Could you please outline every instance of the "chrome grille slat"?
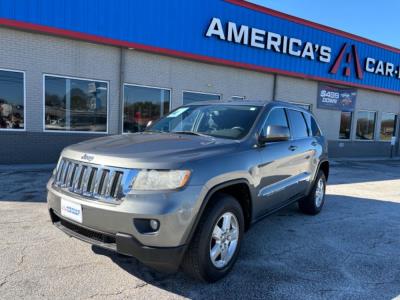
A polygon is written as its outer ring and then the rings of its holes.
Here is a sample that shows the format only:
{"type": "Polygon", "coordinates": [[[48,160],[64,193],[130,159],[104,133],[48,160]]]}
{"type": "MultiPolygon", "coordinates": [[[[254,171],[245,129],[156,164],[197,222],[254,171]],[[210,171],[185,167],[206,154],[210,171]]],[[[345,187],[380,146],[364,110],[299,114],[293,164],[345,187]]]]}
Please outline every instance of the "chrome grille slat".
{"type": "Polygon", "coordinates": [[[70,191],[74,191],[76,187],[77,178],[79,177],[81,170],[81,165],[77,164],[76,163],[75,170],[73,178],[72,176],[70,187],[70,191]]]}
{"type": "Polygon", "coordinates": [[[94,167],[92,169],[92,173],[90,177],[90,181],[88,185],[88,194],[89,192],[92,196],[93,195],[95,184],[95,180],[97,175],[98,169],[94,167]]]}
{"type": "Polygon", "coordinates": [[[94,187],[93,193],[95,197],[99,195],[99,191],[100,185],[103,175],[104,170],[102,169],[98,169],[96,176],[94,187]]]}
{"type": "Polygon", "coordinates": [[[90,177],[92,172],[92,167],[89,167],[89,166],[85,168],[85,171],[82,178],[82,184],[81,182],[82,191],[84,195],[87,194],[88,190],[88,186],[90,177]]]}
{"type": "Polygon", "coordinates": [[[60,165],[59,165],[57,173],[56,178],[57,183],[59,183],[61,179],[61,177],[63,170],[65,162],[63,159],[60,163],[60,165]]]}
{"type": "Polygon", "coordinates": [[[72,164],[73,163],[69,162],[67,163],[66,163],[64,168],[63,171],[61,179],[61,183],[63,187],[65,187],[67,182],[67,176],[70,168],[72,164]]]}
{"type": "Polygon", "coordinates": [[[80,193],[84,192],[83,191],[83,186],[85,177],[88,167],[84,165],[82,167],[81,173],[78,179],[77,190],[80,193]]]}
{"type": "Polygon", "coordinates": [[[108,170],[104,170],[103,178],[102,179],[101,186],[99,188],[100,190],[99,194],[103,196],[105,196],[106,191],[109,179],[110,173],[110,171],[108,170]]]}
{"type": "Polygon", "coordinates": [[[65,185],[66,187],[70,187],[71,185],[71,179],[72,179],[76,168],[76,164],[72,162],[71,161],[71,165],[69,171],[67,175],[67,177],[65,185]]]}
{"type": "Polygon", "coordinates": [[[121,193],[121,186],[123,175],[123,173],[119,172],[116,173],[118,177],[114,182],[115,182],[115,186],[111,197],[118,198],[121,193]]]}
{"type": "Polygon", "coordinates": [[[84,171],[84,167],[83,165],[79,165],[76,176],[75,176],[74,180],[73,191],[76,193],[80,193],[80,184],[81,178],[83,174],[82,174],[84,171]]]}
{"type": "Polygon", "coordinates": [[[106,197],[110,197],[111,195],[112,185],[113,187],[115,176],[116,176],[116,172],[115,171],[111,171],[109,175],[109,176],[106,188],[105,195],[106,197]]]}
{"type": "Polygon", "coordinates": [[[52,185],[63,191],[80,195],[93,200],[97,200],[112,203],[118,203],[126,194],[129,190],[133,179],[137,174],[137,170],[109,167],[62,158],[55,174],[55,179],[52,185]]]}

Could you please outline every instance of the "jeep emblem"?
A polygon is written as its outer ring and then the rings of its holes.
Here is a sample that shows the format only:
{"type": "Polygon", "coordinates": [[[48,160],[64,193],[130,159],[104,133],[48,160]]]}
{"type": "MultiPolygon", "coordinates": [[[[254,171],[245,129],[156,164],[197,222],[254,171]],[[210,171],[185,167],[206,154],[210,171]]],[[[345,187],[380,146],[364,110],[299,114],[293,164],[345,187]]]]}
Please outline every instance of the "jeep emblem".
{"type": "Polygon", "coordinates": [[[87,154],[85,154],[80,158],[83,160],[88,160],[86,161],[91,162],[94,158],[95,157],[87,154]]]}

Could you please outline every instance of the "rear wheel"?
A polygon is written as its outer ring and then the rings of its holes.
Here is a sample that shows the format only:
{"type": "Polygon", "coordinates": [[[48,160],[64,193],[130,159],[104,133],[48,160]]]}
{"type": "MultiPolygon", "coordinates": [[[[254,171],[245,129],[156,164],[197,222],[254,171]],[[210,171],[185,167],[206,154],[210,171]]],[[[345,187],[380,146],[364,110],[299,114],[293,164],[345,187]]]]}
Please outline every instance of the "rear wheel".
{"type": "Polygon", "coordinates": [[[300,210],[306,214],[315,215],[319,213],[322,209],[325,200],[326,182],[326,178],[324,173],[320,170],[317,175],[314,185],[309,195],[298,202],[300,210]]]}
{"type": "Polygon", "coordinates": [[[226,276],[231,270],[237,258],[244,230],[244,218],[241,206],[235,198],[229,195],[223,194],[218,194],[213,200],[209,207],[207,207],[199,223],[192,241],[185,256],[183,263],[183,267],[184,271],[194,278],[209,282],[214,282],[226,276]]]}

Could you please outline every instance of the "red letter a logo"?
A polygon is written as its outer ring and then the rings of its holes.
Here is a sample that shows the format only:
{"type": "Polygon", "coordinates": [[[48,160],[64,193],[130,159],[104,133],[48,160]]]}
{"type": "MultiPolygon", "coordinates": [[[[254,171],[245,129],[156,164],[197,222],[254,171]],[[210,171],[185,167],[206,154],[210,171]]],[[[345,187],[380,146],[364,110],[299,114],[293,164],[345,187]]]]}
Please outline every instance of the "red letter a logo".
{"type": "MultiPolygon", "coordinates": [[[[346,56],[346,65],[344,68],[343,74],[344,76],[349,77],[351,73],[350,64],[351,66],[351,62],[353,59],[354,64],[354,68],[356,72],[356,75],[358,79],[363,79],[363,72],[360,63],[359,58],[355,44],[354,46],[353,44],[351,48],[352,51],[347,53],[346,56]]],[[[337,74],[338,70],[342,63],[343,59],[345,55],[348,44],[346,42],[343,46],[330,71],[331,74],[337,74]]]]}

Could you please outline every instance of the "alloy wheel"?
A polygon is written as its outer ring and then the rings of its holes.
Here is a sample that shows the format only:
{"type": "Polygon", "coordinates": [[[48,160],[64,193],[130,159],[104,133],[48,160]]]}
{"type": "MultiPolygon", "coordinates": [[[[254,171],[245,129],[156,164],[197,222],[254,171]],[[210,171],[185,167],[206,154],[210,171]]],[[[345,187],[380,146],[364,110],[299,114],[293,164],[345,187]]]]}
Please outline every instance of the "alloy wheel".
{"type": "Polygon", "coordinates": [[[317,181],[317,186],[315,192],[315,203],[316,207],[320,207],[323,201],[325,192],[325,184],[323,178],[320,178],[318,182],[317,181]]]}
{"type": "Polygon", "coordinates": [[[211,238],[210,243],[210,248],[209,252],[210,258],[214,266],[219,269],[223,268],[228,265],[235,253],[238,245],[239,233],[239,224],[237,219],[235,215],[230,212],[226,212],[219,218],[214,227],[211,238]]]}

